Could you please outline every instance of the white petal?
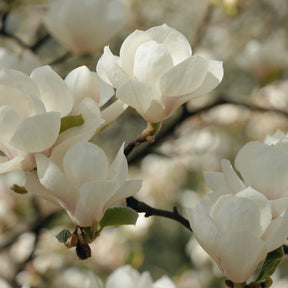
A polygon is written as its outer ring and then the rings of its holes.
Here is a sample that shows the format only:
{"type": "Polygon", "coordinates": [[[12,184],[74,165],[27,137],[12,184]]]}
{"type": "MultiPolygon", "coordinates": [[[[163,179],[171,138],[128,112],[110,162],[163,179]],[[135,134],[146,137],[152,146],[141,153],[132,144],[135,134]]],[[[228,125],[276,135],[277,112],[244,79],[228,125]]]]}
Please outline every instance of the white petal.
{"type": "Polygon", "coordinates": [[[140,180],[128,180],[130,181],[126,181],[118,190],[114,192],[114,194],[107,202],[105,208],[109,208],[110,207],[119,201],[134,195],[135,194],[140,190],[142,183],[142,181],[140,180]]]}
{"type": "Polygon", "coordinates": [[[0,136],[0,140],[1,144],[9,142],[10,139],[14,133],[17,127],[20,123],[21,119],[18,115],[11,107],[4,105],[5,106],[0,106],[0,131],[1,131],[0,136]]]}
{"type": "Polygon", "coordinates": [[[5,172],[15,171],[26,170],[24,166],[24,164],[25,158],[22,156],[17,156],[10,160],[6,159],[8,160],[4,162],[1,161],[0,166],[0,174],[7,173],[5,172]]]}
{"type": "Polygon", "coordinates": [[[254,142],[250,142],[243,146],[238,153],[235,160],[235,166],[241,174],[245,182],[252,187],[265,195],[270,200],[288,196],[287,195],[288,187],[288,177],[287,179],[288,168],[287,164],[288,160],[288,154],[274,147],[255,141],[254,142]]]}
{"type": "Polygon", "coordinates": [[[85,120],[84,124],[80,126],[74,127],[64,131],[59,136],[53,148],[52,153],[50,157],[53,162],[55,163],[62,169],[64,155],[68,150],[71,146],[78,142],[84,141],[88,141],[92,138],[96,131],[103,124],[103,120],[99,118],[92,118],[94,119],[85,120]]]}
{"type": "Polygon", "coordinates": [[[160,44],[155,41],[147,41],[137,47],[134,59],[133,74],[139,81],[155,82],[165,73],[173,66],[173,61],[167,48],[162,44],[160,44]]]}
{"type": "Polygon", "coordinates": [[[219,172],[210,172],[205,171],[207,172],[203,172],[203,174],[205,181],[208,186],[212,191],[217,192],[224,194],[227,194],[232,193],[231,189],[226,180],[223,173],[219,172]]]}
{"type": "Polygon", "coordinates": [[[100,107],[104,105],[106,102],[110,100],[115,93],[115,92],[112,86],[100,78],[98,74],[95,71],[95,76],[97,79],[100,90],[100,98],[99,105],[100,107]]]}
{"type": "Polygon", "coordinates": [[[261,239],[256,237],[252,234],[246,231],[225,235],[227,236],[221,238],[221,245],[222,249],[221,256],[221,267],[223,270],[224,275],[235,283],[239,283],[246,282],[250,276],[254,273],[258,265],[261,261],[265,259],[267,251],[266,252],[264,241],[261,239]]]}
{"type": "Polygon", "coordinates": [[[46,112],[48,113],[39,114],[29,118],[24,119],[17,128],[13,136],[9,141],[8,145],[18,150],[28,153],[36,152],[40,152],[45,150],[49,148],[55,143],[59,133],[60,127],[60,114],[56,112],[46,112]]]}
{"type": "Polygon", "coordinates": [[[162,93],[167,97],[172,97],[184,95],[188,94],[200,87],[204,80],[206,76],[208,68],[208,63],[206,59],[198,55],[194,55],[177,65],[172,68],[160,78],[160,85],[162,93]]]}
{"type": "Polygon", "coordinates": [[[73,214],[75,210],[75,206],[79,196],[79,192],[77,188],[73,185],[62,171],[48,158],[42,154],[36,154],[37,172],[40,183],[47,189],[51,192],[52,196],[50,197],[54,197],[69,213],[73,214]]]}
{"type": "Polygon", "coordinates": [[[129,77],[127,73],[121,68],[120,63],[119,57],[114,56],[111,52],[108,46],[107,45],[104,49],[104,53],[100,58],[98,61],[96,69],[99,76],[106,82],[112,85],[113,87],[117,89],[127,81],[129,80],[129,77]]]}
{"type": "Polygon", "coordinates": [[[189,99],[199,96],[209,93],[212,90],[217,87],[222,80],[224,75],[223,64],[221,61],[209,60],[208,63],[208,71],[204,80],[200,87],[191,94],[189,99]]]}
{"type": "Polygon", "coordinates": [[[272,251],[284,244],[288,237],[288,208],[283,215],[273,220],[265,232],[262,238],[265,242],[266,247],[268,252],[272,251]]]}
{"type": "Polygon", "coordinates": [[[226,199],[224,195],[218,199],[218,202],[214,205],[219,207],[215,213],[214,211],[213,219],[222,233],[227,234],[239,231],[249,231],[260,238],[263,232],[260,225],[260,211],[256,204],[252,201],[246,198],[242,198],[234,197],[228,201],[226,199]]]}
{"type": "MultiPolygon", "coordinates": [[[[163,119],[164,107],[161,109],[162,106],[161,101],[161,94],[159,88],[155,84],[146,82],[140,82],[133,80],[129,80],[116,91],[116,95],[120,100],[134,108],[144,119],[148,121],[155,118],[158,120],[159,116],[163,119]],[[152,104],[153,100],[158,103],[159,110],[155,109],[152,114],[149,110],[152,104]]],[[[159,123],[161,121],[154,121],[159,123]]]]}
{"type": "Polygon", "coordinates": [[[80,189],[80,197],[78,201],[75,213],[75,217],[78,221],[78,225],[86,227],[94,225],[101,220],[104,215],[105,211],[105,207],[110,198],[115,192],[117,185],[114,181],[92,181],[84,184],[80,189]]]}
{"type": "Polygon", "coordinates": [[[182,34],[176,30],[170,27],[165,24],[164,24],[160,26],[153,27],[147,30],[146,33],[154,40],[165,45],[169,51],[173,59],[174,66],[178,64],[186,59],[191,56],[192,52],[191,46],[190,45],[188,41],[183,34],[182,34]]]}
{"type": "Polygon", "coordinates": [[[212,219],[203,205],[200,203],[192,210],[186,210],[186,213],[195,237],[204,250],[214,259],[218,259],[219,253],[219,242],[221,242],[222,236],[213,220],[212,219]]]}
{"type": "Polygon", "coordinates": [[[119,100],[117,100],[103,110],[101,112],[101,118],[105,120],[105,125],[107,125],[109,124],[117,118],[127,109],[128,105],[119,100]]]}
{"type": "Polygon", "coordinates": [[[63,79],[49,66],[43,66],[33,70],[30,76],[36,83],[40,91],[40,97],[46,108],[46,111],[55,111],[60,112],[62,117],[70,113],[73,106],[73,98],[72,93],[68,87],[63,79]]]}
{"type": "Polygon", "coordinates": [[[128,36],[124,41],[120,49],[120,59],[121,67],[131,76],[133,75],[134,59],[136,51],[139,45],[140,45],[145,42],[152,40],[151,38],[146,32],[138,30],[136,30],[128,36]]]}
{"type": "Polygon", "coordinates": [[[2,69],[0,72],[0,84],[11,86],[16,88],[16,87],[20,90],[30,95],[34,95],[36,97],[40,96],[39,95],[39,90],[37,86],[33,80],[28,76],[24,73],[20,71],[12,69],[2,69]]]}
{"type": "Polygon", "coordinates": [[[28,94],[22,91],[17,88],[8,86],[0,85],[0,106],[6,105],[9,106],[23,119],[27,117],[31,116],[35,113],[33,100],[31,98],[28,94]]]}
{"type": "Polygon", "coordinates": [[[37,196],[45,199],[57,205],[57,206],[61,206],[60,205],[56,198],[51,191],[45,188],[40,182],[36,171],[31,171],[28,175],[27,179],[26,180],[25,187],[27,191],[37,196]]]}
{"type": "Polygon", "coordinates": [[[228,183],[231,191],[231,193],[235,194],[242,190],[246,188],[242,181],[238,176],[232,167],[231,162],[228,160],[224,159],[221,161],[221,165],[223,173],[227,183],[228,183]]]}
{"type": "Polygon", "coordinates": [[[265,196],[259,192],[255,190],[250,187],[249,187],[234,195],[237,197],[241,197],[246,198],[252,201],[256,204],[259,209],[260,213],[260,222],[262,233],[264,233],[264,232],[270,223],[272,219],[272,215],[270,203],[269,202],[265,196]]]}
{"type": "Polygon", "coordinates": [[[89,181],[96,180],[104,180],[108,179],[109,175],[109,163],[106,155],[103,150],[96,145],[89,142],[80,142],[72,146],[67,152],[64,158],[63,163],[63,167],[66,174],[78,187],[89,181]]]}
{"type": "Polygon", "coordinates": [[[153,99],[149,107],[142,116],[147,122],[152,123],[157,123],[161,122],[174,112],[174,110],[170,111],[167,111],[166,108],[167,107],[163,108],[163,104],[157,100],[155,100],[153,99]]]}
{"type": "Polygon", "coordinates": [[[128,173],[128,165],[127,160],[124,154],[124,143],[123,143],[118,152],[110,167],[110,178],[114,178],[113,179],[122,183],[124,183],[128,173]]]}
{"type": "Polygon", "coordinates": [[[77,108],[73,111],[73,115],[77,115],[81,114],[82,117],[84,121],[95,118],[101,118],[101,112],[99,106],[96,101],[91,98],[85,97],[81,102],[77,108]]]}
{"type": "Polygon", "coordinates": [[[273,218],[277,218],[278,217],[287,209],[288,205],[288,197],[280,197],[282,198],[271,200],[269,201],[271,206],[273,218]]]}
{"type": "Polygon", "coordinates": [[[66,76],[65,81],[67,85],[71,90],[73,94],[74,98],[74,106],[78,106],[85,96],[94,99],[98,104],[100,101],[100,91],[98,83],[98,79],[95,75],[97,74],[92,72],[85,66],[81,66],[73,70],[66,76]]]}

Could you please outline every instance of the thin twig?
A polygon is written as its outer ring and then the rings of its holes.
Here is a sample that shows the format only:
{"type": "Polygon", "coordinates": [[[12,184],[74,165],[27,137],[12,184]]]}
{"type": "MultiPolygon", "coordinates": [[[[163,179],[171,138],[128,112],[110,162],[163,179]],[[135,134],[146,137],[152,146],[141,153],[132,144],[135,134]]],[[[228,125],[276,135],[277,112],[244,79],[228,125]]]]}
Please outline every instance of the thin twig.
{"type": "Polygon", "coordinates": [[[200,24],[198,26],[196,30],[195,36],[193,40],[191,43],[192,50],[194,51],[196,47],[201,41],[204,34],[205,29],[208,24],[209,24],[213,10],[214,6],[209,3],[208,2],[206,10],[200,24]]]}
{"type": "Polygon", "coordinates": [[[135,148],[141,144],[146,142],[153,143],[156,135],[160,130],[161,126],[161,122],[157,123],[147,123],[147,127],[135,140],[131,142],[125,147],[124,152],[126,159],[134,149],[135,148]]]}

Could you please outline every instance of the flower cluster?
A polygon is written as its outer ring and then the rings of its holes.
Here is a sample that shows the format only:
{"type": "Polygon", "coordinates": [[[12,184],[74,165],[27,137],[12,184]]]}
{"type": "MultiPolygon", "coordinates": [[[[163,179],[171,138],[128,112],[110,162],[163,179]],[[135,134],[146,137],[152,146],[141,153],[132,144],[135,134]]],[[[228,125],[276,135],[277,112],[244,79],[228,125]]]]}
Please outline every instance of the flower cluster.
{"type": "MultiPolygon", "coordinates": [[[[115,57],[107,46],[97,65],[97,72],[91,72],[85,65],[74,69],[63,79],[49,66],[36,67],[29,76],[19,71],[11,69],[1,69],[0,74],[0,126],[1,130],[0,141],[1,158],[0,173],[23,170],[28,172],[24,190],[48,200],[65,209],[76,227],[73,233],[64,230],[57,235],[58,240],[65,243],[68,247],[76,247],[77,255],[83,260],[92,255],[88,243],[96,238],[106,225],[135,224],[138,214],[130,208],[113,207],[120,201],[132,196],[141,188],[141,180],[127,180],[128,167],[123,144],[112,163],[101,148],[89,141],[122,113],[130,104],[148,123],[149,128],[138,137],[147,141],[157,133],[162,121],[169,117],[178,107],[192,98],[209,92],[221,82],[223,75],[222,61],[208,60],[197,54],[193,55],[187,39],[174,29],[164,24],[145,31],[137,30],[127,37],[120,50],[120,57],[115,57]],[[115,87],[117,100],[112,99],[115,87]]],[[[46,17],[46,23],[51,31],[64,33],[65,37],[58,37],[76,53],[92,52],[99,46],[95,41],[89,49],[81,37],[70,39],[69,29],[73,29],[70,18],[73,13],[64,14],[65,10],[76,9],[77,5],[70,6],[73,1],[62,1],[58,8],[58,2],[53,3],[46,17]],[[60,20],[66,23],[63,29],[53,30],[54,24],[57,28],[60,20]],[[50,11],[54,18],[49,18],[50,11]]],[[[175,287],[169,279],[163,278],[154,283],[148,274],[139,274],[128,267],[115,273],[107,282],[107,287],[115,287],[120,274],[127,280],[124,287],[135,287],[136,283],[140,287],[175,287]]],[[[88,16],[93,14],[94,5],[107,5],[107,11],[114,10],[110,7],[120,4],[116,1],[99,2],[83,1],[79,7],[89,9],[88,16]]],[[[15,185],[16,192],[23,188],[15,185]]],[[[113,23],[111,30],[116,27],[113,23]]]]}

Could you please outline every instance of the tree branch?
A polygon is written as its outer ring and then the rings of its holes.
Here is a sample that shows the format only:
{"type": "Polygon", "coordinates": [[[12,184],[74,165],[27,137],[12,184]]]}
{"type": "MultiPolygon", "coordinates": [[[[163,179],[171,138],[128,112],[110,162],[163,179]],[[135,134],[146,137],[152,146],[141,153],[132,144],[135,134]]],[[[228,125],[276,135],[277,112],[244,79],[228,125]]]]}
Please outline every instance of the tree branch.
{"type": "Polygon", "coordinates": [[[180,215],[176,207],[173,208],[173,211],[170,211],[159,209],[154,208],[150,206],[143,202],[139,201],[133,197],[128,197],[130,198],[126,198],[126,200],[127,206],[139,213],[145,213],[145,217],[156,216],[158,216],[174,220],[178,222],[191,231],[192,231],[189,221],[187,219],[180,215]]]}

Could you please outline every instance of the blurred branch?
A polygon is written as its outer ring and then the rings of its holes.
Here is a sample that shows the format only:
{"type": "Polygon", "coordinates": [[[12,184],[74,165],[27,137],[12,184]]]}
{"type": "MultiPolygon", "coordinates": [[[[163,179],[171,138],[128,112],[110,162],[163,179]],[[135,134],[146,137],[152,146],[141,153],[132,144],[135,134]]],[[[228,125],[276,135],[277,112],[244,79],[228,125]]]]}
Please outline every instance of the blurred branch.
{"type": "Polygon", "coordinates": [[[45,36],[41,38],[29,48],[29,49],[35,53],[39,48],[49,40],[51,39],[51,35],[50,34],[46,34],[45,36]]]}
{"type": "Polygon", "coordinates": [[[0,35],[2,35],[4,37],[14,40],[20,46],[25,49],[28,49],[35,53],[44,43],[52,37],[48,34],[38,40],[31,46],[27,44],[21,39],[15,35],[9,32],[8,33],[7,24],[9,13],[9,11],[5,11],[2,16],[1,22],[2,20],[2,26],[0,29],[0,35]]]}
{"type": "Polygon", "coordinates": [[[233,100],[228,100],[223,96],[214,102],[210,104],[195,110],[189,111],[185,105],[182,106],[182,112],[175,122],[173,122],[170,126],[165,129],[161,130],[157,137],[157,141],[148,145],[133,155],[130,155],[128,163],[130,164],[134,163],[141,159],[166,140],[176,129],[180,125],[187,119],[207,112],[219,106],[226,105],[233,105],[245,108],[252,111],[276,113],[288,117],[288,112],[283,110],[271,108],[260,107],[256,105],[250,103],[246,103],[240,102],[233,100]]]}
{"type": "Polygon", "coordinates": [[[69,51],[65,53],[65,54],[54,60],[50,63],[47,65],[51,66],[56,65],[62,62],[63,62],[68,59],[71,55],[71,54],[69,51]]]}
{"type": "Polygon", "coordinates": [[[154,208],[150,206],[143,202],[139,201],[133,197],[130,197],[126,199],[127,206],[139,213],[145,213],[145,217],[156,216],[158,216],[171,219],[181,224],[191,231],[192,231],[189,221],[187,219],[180,215],[176,207],[173,208],[173,211],[170,211],[159,209],[154,208]]]}
{"type": "Polygon", "coordinates": [[[8,248],[24,233],[28,232],[39,233],[41,229],[42,228],[48,225],[51,221],[60,216],[63,214],[64,210],[60,210],[53,212],[48,215],[44,217],[38,218],[40,217],[36,217],[35,221],[30,224],[26,227],[19,229],[11,235],[7,237],[6,241],[0,245],[0,251],[4,250],[8,248]]]}
{"type": "Polygon", "coordinates": [[[214,6],[210,5],[212,4],[207,4],[207,7],[201,22],[198,26],[196,30],[195,36],[193,40],[191,42],[192,52],[200,42],[204,34],[205,29],[204,29],[208,24],[210,21],[214,6]]]}
{"type": "Polygon", "coordinates": [[[12,34],[7,31],[7,22],[9,14],[9,11],[6,11],[2,16],[2,26],[0,30],[0,35],[4,36],[5,37],[13,40],[17,42],[17,44],[26,49],[30,49],[30,46],[28,45],[24,42],[18,37],[17,36],[12,34]]]}

